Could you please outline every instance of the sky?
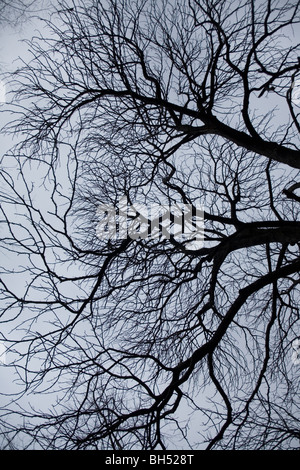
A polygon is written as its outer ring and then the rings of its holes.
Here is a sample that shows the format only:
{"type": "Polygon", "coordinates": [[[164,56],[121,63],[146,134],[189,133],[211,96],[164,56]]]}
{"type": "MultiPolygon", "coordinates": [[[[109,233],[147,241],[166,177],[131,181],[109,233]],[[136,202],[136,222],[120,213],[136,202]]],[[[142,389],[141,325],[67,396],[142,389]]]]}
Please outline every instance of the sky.
{"type": "MultiPolygon", "coordinates": [[[[37,17],[25,19],[20,25],[3,25],[0,29],[0,66],[2,72],[8,72],[14,69],[18,57],[26,61],[28,57],[27,46],[24,39],[30,39],[36,32],[40,32],[43,27],[43,22],[37,17]]],[[[15,389],[14,378],[11,370],[5,367],[5,363],[9,363],[11,353],[5,354],[5,348],[0,344],[0,386],[3,393],[8,393],[15,389]]],[[[0,84],[0,127],[6,123],[9,117],[6,111],[5,95],[4,91],[9,92],[9,87],[3,80],[0,84]]],[[[5,138],[1,136],[1,155],[10,148],[12,142],[10,137],[5,138]]],[[[12,258],[17,266],[18,262],[17,257],[12,258]]],[[[267,96],[262,99],[268,100],[267,96]]],[[[43,11],[47,12],[47,8],[43,11]]],[[[0,397],[0,400],[5,399],[0,397]]]]}
{"type": "MultiPolygon", "coordinates": [[[[24,19],[16,24],[12,24],[5,23],[0,25],[0,66],[1,74],[13,71],[20,58],[25,60],[29,59],[28,46],[25,41],[30,39],[35,33],[41,31],[43,24],[39,17],[29,17],[29,12],[22,18],[24,19]]],[[[0,385],[1,393],[6,394],[14,393],[19,390],[17,377],[11,368],[4,366],[9,364],[12,358],[12,352],[7,352],[5,347],[0,341],[0,385]]],[[[9,100],[9,85],[3,79],[0,83],[0,129],[8,122],[10,117],[7,111],[7,103],[9,100]]],[[[12,137],[1,134],[0,146],[1,156],[12,146],[12,137]]],[[[38,12],[39,16],[47,12],[47,2],[43,1],[36,1],[35,8],[37,8],[37,4],[41,4],[45,8],[41,11],[39,6],[38,12]]],[[[8,261],[18,267],[18,257],[12,255],[8,261]]],[[[0,403],[1,407],[10,401],[9,397],[5,398],[2,394],[0,398],[0,403]]],[[[5,263],[4,256],[1,252],[1,261],[2,267],[5,263]]],[[[5,327],[2,323],[1,330],[5,327]]]]}
{"type": "MultiPolygon", "coordinates": [[[[31,39],[34,35],[42,30],[43,24],[39,17],[25,18],[22,23],[16,25],[5,24],[0,29],[0,63],[1,73],[6,73],[14,70],[20,59],[26,61],[31,57],[28,53],[28,46],[25,41],[31,39]]],[[[4,344],[0,342],[0,390],[2,394],[0,397],[0,406],[3,407],[10,403],[10,394],[15,393],[22,390],[22,385],[18,386],[19,382],[18,378],[12,369],[8,366],[13,358],[13,353],[9,351],[7,352],[4,344]],[[4,394],[8,394],[7,398],[4,394]]],[[[7,103],[9,100],[9,85],[3,79],[0,83],[0,128],[9,122],[10,116],[7,110],[7,103]]],[[[4,259],[3,253],[1,263],[3,267],[7,266],[12,269],[18,269],[20,263],[20,259],[16,253],[10,253],[8,259],[4,259]]],[[[11,136],[4,136],[1,134],[1,156],[10,149],[13,142],[11,136]]],[[[56,397],[47,395],[43,396],[39,395],[37,402],[39,407],[44,405],[47,407],[56,397]]],[[[19,404],[26,408],[28,405],[26,395],[23,399],[19,400],[19,404]]],[[[18,283],[18,277],[14,275],[14,283],[18,283]]],[[[0,235],[3,235],[3,229],[0,225],[0,235]]],[[[0,333],[5,331],[2,323],[0,333]]],[[[45,9],[45,15],[49,10],[45,9]]],[[[185,412],[189,413],[188,408],[185,412]]],[[[37,399],[33,397],[33,401],[37,399]]],[[[22,444],[26,443],[26,439],[22,444]]]]}

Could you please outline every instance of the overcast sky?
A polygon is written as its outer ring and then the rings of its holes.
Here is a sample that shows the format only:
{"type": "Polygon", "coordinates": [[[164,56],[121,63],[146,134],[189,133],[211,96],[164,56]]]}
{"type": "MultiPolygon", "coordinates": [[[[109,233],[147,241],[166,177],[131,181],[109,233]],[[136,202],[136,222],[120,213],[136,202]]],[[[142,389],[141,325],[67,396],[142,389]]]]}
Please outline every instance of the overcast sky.
{"type": "MultiPolygon", "coordinates": [[[[25,39],[30,39],[36,32],[40,32],[43,27],[43,22],[37,16],[32,18],[27,18],[20,24],[16,26],[7,24],[0,27],[0,64],[2,72],[9,72],[15,69],[18,57],[28,61],[29,56],[27,51],[28,47],[24,40],[25,39]]],[[[0,365],[0,377],[1,391],[5,393],[11,392],[14,388],[12,371],[0,365]]],[[[2,127],[7,121],[9,117],[6,111],[6,103],[0,103],[0,127],[2,127]]],[[[10,137],[5,137],[1,136],[1,156],[10,147],[12,142],[10,137]]],[[[267,95],[261,99],[261,101],[266,100],[266,107],[268,99],[274,99],[274,97],[269,95],[269,98],[267,95]]],[[[17,263],[17,256],[11,258],[17,263]]],[[[49,10],[43,9],[45,16],[49,10]]],[[[9,353],[6,360],[9,362],[9,353]]],[[[2,396],[0,400],[4,400],[2,396]]],[[[1,346],[0,348],[0,355],[1,353],[1,346]]]]}

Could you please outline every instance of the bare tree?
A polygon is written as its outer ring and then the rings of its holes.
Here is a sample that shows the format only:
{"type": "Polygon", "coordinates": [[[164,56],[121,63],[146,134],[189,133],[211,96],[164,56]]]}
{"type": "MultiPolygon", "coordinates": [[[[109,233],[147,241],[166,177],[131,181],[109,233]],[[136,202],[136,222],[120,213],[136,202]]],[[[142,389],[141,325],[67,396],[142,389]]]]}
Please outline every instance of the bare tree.
{"type": "Polygon", "coordinates": [[[23,22],[24,18],[28,17],[28,12],[32,11],[32,7],[37,4],[37,0],[17,0],[13,1],[5,0],[0,0],[0,24],[8,23],[16,25],[23,22]]]}
{"type": "Polygon", "coordinates": [[[299,172],[300,164],[297,80],[300,70],[296,39],[299,22],[299,3],[294,1],[209,0],[75,1],[60,4],[48,23],[51,33],[31,40],[32,59],[18,69],[13,78],[13,120],[7,128],[18,135],[18,144],[2,160],[3,273],[1,279],[3,338],[24,389],[2,411],[2,427],[10,439],[25,435],[29,446],[56,449],[163,449],[167,448],[290,449],[299,448],[299,361],[292,359],[299,332],[299,172]],[[176,237],[100,239],[97,235],[97,208],[101,203],[116,206],[120,197],[126,197],[130,205],[179,204],[204,206],[205,237],[201,248],[176,237]],[[42,393],[49,397],[49,406],[41,401],[42,393]]]}

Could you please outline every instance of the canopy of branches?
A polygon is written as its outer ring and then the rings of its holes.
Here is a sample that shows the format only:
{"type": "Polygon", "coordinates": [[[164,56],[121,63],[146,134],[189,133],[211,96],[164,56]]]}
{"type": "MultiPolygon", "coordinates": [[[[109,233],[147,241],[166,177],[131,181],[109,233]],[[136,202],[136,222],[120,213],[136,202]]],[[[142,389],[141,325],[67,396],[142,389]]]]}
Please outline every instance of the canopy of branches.
{"type": "Polygon", "coordinates": [[[8,77],[11,119],[4,129],[18,136],[16,145],[1,160],[2,267],[1,282],[1,338],[23,389],[1,408],[3,436],[28,448],[73,449],[219,449],[294,449],[299,447],[299,362],[297,352],[299,329],[300,168],[299,127],[300,100],[299,5],[295,0],[188,0],[85,0],[61,1],[28,45],[31,55],[8,77]],[[98,205],[114,206],[125,196],[131,207],[181,204],[204,207],[204,238],[202,246],[174,237],[106,238],[97,237],[98,205]]]}

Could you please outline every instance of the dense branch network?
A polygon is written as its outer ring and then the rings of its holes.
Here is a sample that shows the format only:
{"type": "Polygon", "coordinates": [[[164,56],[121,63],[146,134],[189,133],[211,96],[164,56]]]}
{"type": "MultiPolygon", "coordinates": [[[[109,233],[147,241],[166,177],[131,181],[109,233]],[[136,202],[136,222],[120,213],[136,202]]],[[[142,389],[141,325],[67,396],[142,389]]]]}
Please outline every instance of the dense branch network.
{"type": "Polygon", "coordinates": [[[3,433],[30,448],[98,449],[223,448],[297,448],[299,444],[299,370],[291,360],[294,340],[299,336],[299,184],[299,106],[294,93],[300,67],[294,29],[299,28],[299,6],[297,2],[216,0],[108,2],[62,1],[44,26],[52,31],[49,37],[44,31],[30,42],[32,60],[21,65],[12,78],[13,96],[11,107],[14,118],[5,128],[20,135],[19,143],[1,161],[1,207],[4,236],[0,246],[5,256],[1,276],[2,336],[24,389],[2,411],[3,433]],[[98,205],[114,206],[123,195],[133,205],[204,205],[204,240],[200,247],[172,237],[99,239],[96,234],[98,205]],[[39,408],[33,403],[35,393],[47,393],[50,405],[39,408]],[[33,408],[23,405],[23,397],[32,400],[33,408]]]}

